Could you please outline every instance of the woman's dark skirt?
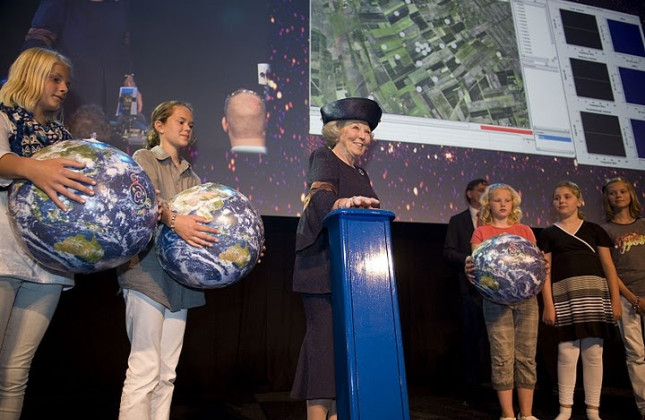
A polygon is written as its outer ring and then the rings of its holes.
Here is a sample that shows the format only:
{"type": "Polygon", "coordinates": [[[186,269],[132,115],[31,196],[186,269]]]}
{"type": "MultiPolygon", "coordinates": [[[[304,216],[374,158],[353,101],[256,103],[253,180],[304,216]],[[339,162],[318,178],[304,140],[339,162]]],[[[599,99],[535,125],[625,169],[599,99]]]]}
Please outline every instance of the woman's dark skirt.
{"type": "Polygon", "coordinates": [[[301,294],[305,312],[306,322],[306,332],[300,352],[296,373],[290,397],[297,399],[335,399],[335,384],[333,342],[333,330],[331,294],[301,294]]]}

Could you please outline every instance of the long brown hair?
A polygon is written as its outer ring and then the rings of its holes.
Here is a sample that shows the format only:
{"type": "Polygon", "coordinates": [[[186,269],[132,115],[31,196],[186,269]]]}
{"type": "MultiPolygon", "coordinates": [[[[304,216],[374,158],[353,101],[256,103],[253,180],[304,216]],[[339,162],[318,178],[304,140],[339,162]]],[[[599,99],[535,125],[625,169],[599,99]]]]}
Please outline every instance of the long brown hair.
{"type": "Polygon", "coordinates": [[[608,187],[615,183],[624,183],[630,195],[630,201],[629,208],[630,216],[636,219],[640,218],[642,207],[635,189],[632,183],[624,177],[616,177],[606,181],[602,188],[603,196],[603,206],[605,213],[606,220],[611,221],[615,217],[615,213],[609,202],[609,194],[608,187]]]}
{"type": "Polygon", "coordinates": [[[146,148],[151,149],[160,144],[160,138],[159,134],[155,128],[155,122],[158,121],[165,123],[169,117],[173,114],[175,107],[181,106],[187,108],[193,114],[193,109],[191,105],[187,103],[175,100],[163,102],[156,106],[151,115],[150,124],[146,134],[147,140],[146,148]]]}

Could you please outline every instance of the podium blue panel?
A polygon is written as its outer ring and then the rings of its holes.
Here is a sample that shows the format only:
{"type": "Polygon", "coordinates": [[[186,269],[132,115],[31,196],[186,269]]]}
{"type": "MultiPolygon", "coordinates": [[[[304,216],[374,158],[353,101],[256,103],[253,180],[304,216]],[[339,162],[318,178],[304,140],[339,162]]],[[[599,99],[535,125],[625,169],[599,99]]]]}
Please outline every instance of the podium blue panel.
{"type": "Polygon", "coordinates": [[[323,222],[329,231],[334,332],[334,351],[336,370],[336,391],[339,420],[409,419],[409,408],[396,285],[393,268],[390,223],[394,218],[393,212],[381,210],[353,209],[340,209],[330,213],[323,222]]]}

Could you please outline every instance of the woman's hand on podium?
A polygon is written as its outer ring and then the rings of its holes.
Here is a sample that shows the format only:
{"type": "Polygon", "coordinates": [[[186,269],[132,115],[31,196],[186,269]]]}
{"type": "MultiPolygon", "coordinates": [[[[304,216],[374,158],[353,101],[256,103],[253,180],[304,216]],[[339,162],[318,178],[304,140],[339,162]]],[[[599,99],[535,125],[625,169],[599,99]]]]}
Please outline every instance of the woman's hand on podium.
{"type": "Polygon", "coordinates": [[[334,209],[345,208],[366,208],[364,209],[378,208],[380,204],[380,201],[374,198],[361,196],[354,196],[346,198],[340,198],[335,202],[334,209]]]}

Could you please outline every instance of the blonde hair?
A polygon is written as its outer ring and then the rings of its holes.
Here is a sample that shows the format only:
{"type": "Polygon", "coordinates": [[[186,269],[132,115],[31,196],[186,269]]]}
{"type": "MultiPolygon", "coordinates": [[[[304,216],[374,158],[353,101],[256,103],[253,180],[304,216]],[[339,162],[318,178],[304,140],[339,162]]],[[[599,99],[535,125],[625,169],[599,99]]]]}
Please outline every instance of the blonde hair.
{"type": "MultiPolygon", "coordinates": [[[[0,90],[0,102],[7,106],[19,106],[31,112],[35,110],[38,103],[41,99],[44,91],[46,81],[55,65],[58,64],[65,66],[72,72],[72,66],[70,61],[66,57],[55,51],[42,48],[31,48],[22,52],[16,59],[10,67],[7,81],[0,90]]],[[[46,114],[48,119],[54,119],[55,112],[50,112],[46,114]]]]}
{"type": "Polygon", "coordinates": [[[521,201],[520,195],[510,185],[499,183],[488,185],[480,199],[481,207],[479,216],[482,222],[486,225],[492,224],[493,218],[490,206],[490,198],[493,192],[497,190],[506,190],[510,192],[512,197],[512,208],[507,220],[512,224],[519,223],[523,215],[520,207],[521,201]]]}
{"type": "Polygon", "coordinates": [[[159,121],[165,124],[167,120],[173,113],[176,107],[185,107],[193,114],[193,109],[191,105],[180,101],[172,100],[163,102],[156,106],[151,115],[150,124],[146,134],[147,140],[146,148],[151,149],[160,144],[160,137],[158,132],[155,128],[155,122],[159,121]]]}
{"type": "MultiPolygon", "coordinates": [[[[326,144],[331,150],[338,142],[342,129],[347,126],[354,123],[358,123],[367,124],[367,122],[360,120],[334,120],[328,122],[323,126],[322,131],[322,135],[326,142],[326,144]]],[[[372,132],[370,135],[371,140],[375,139],[372,132]]]]}
{"type": "Polygon", "coordinates": [[[605,213],[606,220],[611,221],[615,217],[615,213],[609,202],[609,196],[608,187],[615,183],[621,183],[625,184],[630,196],[630,201],[629,208],[630,216],[636,219],[640,218],[641,210],[642,208],[634,187],[630,181],[622,177],[618,177],[607,180],[602,188],[603,196],[603,206],[605,213]]]}
{"type": "MultiPolygon", "coordinates": [[[[569,189],[580,201],[582,206],[584,206],[584,201],[580,187],[572,181],[561,181],[555,186],[554,191],[554,195],[556,190],[559,188],[563,188],[564,187],[569,189]]],[[[578,208],[577,215],[580,219],[585,220],[585,214],[578,208]]]]}

